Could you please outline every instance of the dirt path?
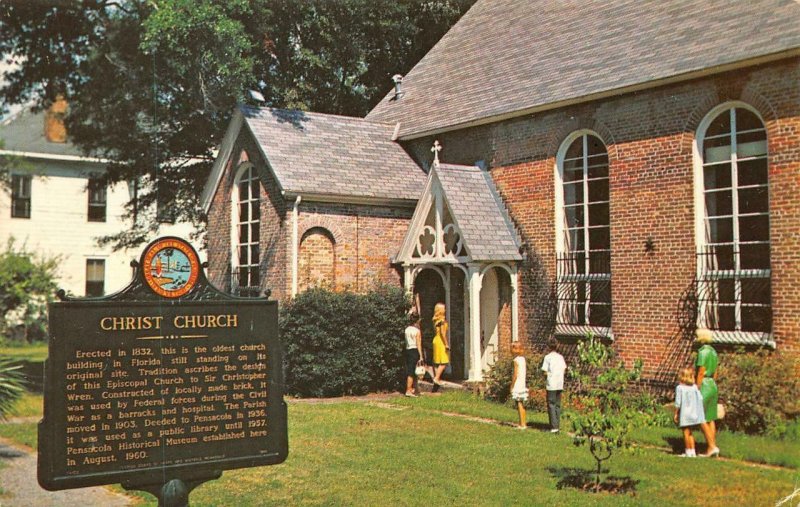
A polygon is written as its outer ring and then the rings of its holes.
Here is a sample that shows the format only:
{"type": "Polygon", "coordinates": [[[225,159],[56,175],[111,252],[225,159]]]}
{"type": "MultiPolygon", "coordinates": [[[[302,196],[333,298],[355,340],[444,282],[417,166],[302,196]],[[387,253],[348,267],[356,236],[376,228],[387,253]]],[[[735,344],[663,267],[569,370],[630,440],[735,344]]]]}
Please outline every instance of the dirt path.
{"type": "Polygon", "coordinates": [[[40,487],[37,481],[37,455],[32,449],[17,445],[6,439],[0,438],[0,487],[3,491],[0,495],[0,507],[79,507],[92,506],[119,507],[133,505],[132,500],[128,497],[114,492],[106,488],[100,487],[84,488],[51,492],[40,487]]]}

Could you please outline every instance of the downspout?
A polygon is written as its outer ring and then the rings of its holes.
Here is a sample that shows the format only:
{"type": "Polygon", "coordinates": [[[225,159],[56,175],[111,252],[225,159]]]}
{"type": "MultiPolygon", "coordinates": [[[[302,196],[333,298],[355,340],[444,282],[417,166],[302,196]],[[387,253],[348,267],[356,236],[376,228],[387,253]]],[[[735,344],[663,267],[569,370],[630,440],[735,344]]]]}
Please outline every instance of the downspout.
{"type": "Polygon", "coordinates": [[[298,236],[299,232],[299,206],[301,201],[301,197],[299,194],[295,200],[292,213],[292,285],[291,294],[293,298],[297,295],[298,291],[299,252],[298,236]]]}

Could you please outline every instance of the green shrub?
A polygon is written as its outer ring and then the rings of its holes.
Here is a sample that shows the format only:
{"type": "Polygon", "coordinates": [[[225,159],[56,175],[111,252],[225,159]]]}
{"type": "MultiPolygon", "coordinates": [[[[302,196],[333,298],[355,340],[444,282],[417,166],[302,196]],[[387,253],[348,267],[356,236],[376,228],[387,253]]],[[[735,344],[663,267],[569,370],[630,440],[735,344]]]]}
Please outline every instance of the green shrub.
{"type": "Polygon", "coordinates": [[[280,318],[281,334],[285,349],[284,363],[286,392],[293,395],[308,397],[324,397],[364,394],[370,392],[398,389],[404,377],[403,368],[404,330],[407,324],[407,313],[411,303],[401,288],[382,287],[365,294],[332,291],[320,288],[312,289],[302,293],[282,308],[280,318]]]}
{"type": "MultiPolygon", "coordinates": [[[[510,397],[511,380],[513,373],[513,356],[504,353],[500,355],[484,376],[486,388],[484,394],[486,399],[500,403],[513,403],[510,397]]],[[[527,353],[525,356],[527,364],[527,371],[526,380],[530,395],[526,407],[533,410],[546,410],[545,377],[539,369],[542,363],[543,358],[542,354],[527,353]]]]}
{"type": "Polygon", "coordinates": [[[640,415],[638,425],[643,426],[650,425],[673,428],[674,424],[673,417],[674,414],[673,403],[666,407],[663,399],[657,397],[646,391],[640,391],[627,393],[623,397],[623,403],[640,415]]]}
{"type": "Polygon", "coordinates": [[[13,238],[7,242],[6,250],[0,253],[0,332],[10,338],[29,342],[47,338],[47,321],[46,310],[48,302],[52,301],[56,289],[55,276],[58,260],[40,257],[24,249],[16,249],[13,238]]]}
{"type": "Polygon", "coordinates": [[[642,360],[636,360],[632,369],[626,368],[623,361],[617,359],[614,349],[589,335],[577,345],[578,364],[569,371],[580,388],[576,396],[581,398],[579,405],[584,408],[572,417],[573,441],[576,446],[588,445],[590,452],[596,463],[595,478],[595,490],[599,492],[602,463],[610,459],[615,450],[628,448],[631,444],[629,436],[630,432],[641,418],[641,414],[629,403],[631,398],[627,393],[629,383],[639,381],[643,367],[642,360]]]}
{"type": "Polygon", "coordinates": [[[755,353],[744,353],[728,355],[721,360],[718,376],[720,399],[725,404],[726,414],[722,424],[729,429],[754,434],[765,434],[773,436],[781,436],[789,430],[793,420],[800,416],[800,361],[789,356],[763,350],[755,353]]]}

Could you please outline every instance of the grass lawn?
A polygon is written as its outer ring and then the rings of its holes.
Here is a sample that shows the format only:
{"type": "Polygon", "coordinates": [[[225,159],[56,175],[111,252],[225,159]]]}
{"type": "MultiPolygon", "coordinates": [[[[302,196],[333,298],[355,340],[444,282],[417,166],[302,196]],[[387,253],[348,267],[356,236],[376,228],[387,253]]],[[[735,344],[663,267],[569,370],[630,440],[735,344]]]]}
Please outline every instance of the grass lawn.
{"type": "Polygon", "coordinates": [[[38,343],[32,345],[28,344],[22,345],[8,345],[0,347],[0,357],[12,359],[17,361],[40,362],[44,362],[48,355],[48,345],[45,343],[38,343]]]}
{"type": "Polygon", "coordinates": [[[26,392],[15,405],[12,412],[9,416],[14,417],[36,417],[41,418],[43,411],[43,395],[41,394],[26,392]]]}
{"type": "MultiPolygon", "coordinates": [[[[330,403],[289,402],[289,458],[283,465],[226,471],[221,479],[201,485],[190,497],[192,507],[227,505],[245,506],[278,505],[584,505],[772,505],[793,491],[800,479],[797,469],[772,469],[724,460],[682,459],[655,448],[616,455],[609,464],[612,475],[632,481],[636,485],[634,494],[615,495],[586,493],[570,487],[558,487],[566,479],[592,469],[594,464],[586,448],[573,447],[570,436],[551,434],[533,429],[521,433],[509,427],[446,415],[451,412],[510,422],[515,421],[515,411],[458,392],[412,399],[397,396],[383,402],[337,401],[330,403]]],[[[546,415],[531,413],[532,426],[544,425],[546,415]]],[[[0,434],[16,438],[6,432],[11,424],[2,424],[0,434]]],[[[742,447],[768,442],[743,440],[742,447]]],[[[645,435],[659,445],[657,432],[645,435]]],[[[20,427],[28,426],[35,432],[35,424],[16,424],[20,427]]],[[[151,496],[144,504],[155,505],[151,496]]]]}

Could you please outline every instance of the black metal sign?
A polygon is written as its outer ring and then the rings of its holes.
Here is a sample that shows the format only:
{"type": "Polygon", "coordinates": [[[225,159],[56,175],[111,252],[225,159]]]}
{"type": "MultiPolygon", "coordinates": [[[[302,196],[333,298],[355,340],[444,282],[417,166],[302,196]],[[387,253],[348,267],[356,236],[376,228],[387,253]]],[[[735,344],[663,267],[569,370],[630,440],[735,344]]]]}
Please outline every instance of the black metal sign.
{"type": "Polygon", "coordinates": [[[39,483],[50,490],[119,483],[128,488],[150,490],[167,504],[180,502],[194,486],[229,469],[274,464],[284,461],[288,453],[286,406],[283,400],[282,358],[277,325],[277,303],[264,299],[238,298],[220,292],[209,284],[193,248],[181,239],[170,237],[156,240],[145,248],[131,286],[106,298],[66,299],[49,306],[50,351],[45,368],[45,410],[39,429],[39,483]]]}

